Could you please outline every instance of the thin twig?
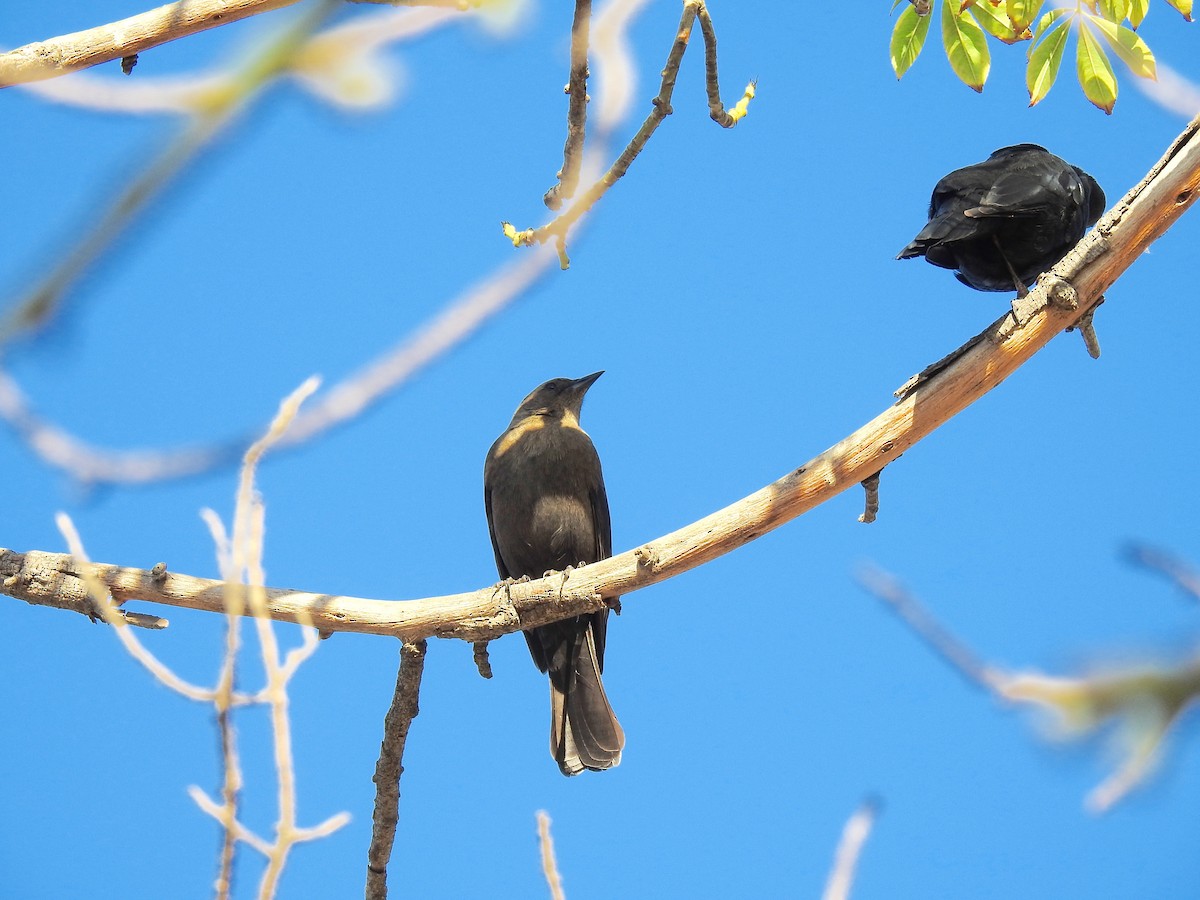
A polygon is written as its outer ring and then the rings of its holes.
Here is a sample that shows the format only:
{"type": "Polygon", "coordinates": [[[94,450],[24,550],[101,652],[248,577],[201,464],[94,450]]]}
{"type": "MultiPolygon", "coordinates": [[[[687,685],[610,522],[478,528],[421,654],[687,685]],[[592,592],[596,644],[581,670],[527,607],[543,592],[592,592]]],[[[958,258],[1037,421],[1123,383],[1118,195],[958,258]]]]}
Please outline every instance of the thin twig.
{"type": "Polygon", "coordinates": [[[567,135],[564,148],[564,161],[556,183],[544,196],[544,203],[551,210],[559,210],[564,200],[573,197],[579,182],[585,136],[588,98],[587,92],[589,32],[591,16],[591,0],[577,0],[572,28],[570,72],[567,90],[569,101],[567,120],[567,135]]]}
{"type": "Polygon", "coordinates": [[[551,820],[547,812],[543,810],[539,810],[536,815],[541,860],[543,873],[550,891],[552,900],[566,900],[558,868],[551,831],[551,820]]]}
{"type": "Polygon", "coordinates": [[[755,92],[754,82],[749,83],[737,105],[727,112],[721,103],[717,84],[715,31],[702,0],[685,0],[683,15],[663,71],[659,94],[652,101],[653,109],[633,139],[606,173],[564,212],[546,225],[519,231],[509,222],[502,222],[503,233],[518,247],[553,242],[558,252],[561,269],[569,268],[569,260],[565,251],[566,236],[577,220],[595,205],[626,172],[663,120],[672,113],[671,101],[681,61],[686,50],[695,20],[699,15],[706,44],[706,84],[709,96],[710,116],[724,127],[731,127],[744,117],[755,92]]]}
{"type": "Polygon", "coordinates": [[[384,721],[384,734],[373,780],[376,790],[371,844],[368,852],[365,900],[387,900],[387,869],[391,856],[398,820],[400,792],[400,779],[404,771],[403,758],[407,738],[412,721],[419,713],[419,695],[426,650],[426,641],[404,642],[401,648],[397,679],[393,699],[384,721]]]}
{"type": "Polygon", "coordinates": [[[848,900],[854,877],[862,850],[869,836],[880,811],[880,803],[877,798],[868,797],[845,824],[835,856],[834,864],[829,876],[823,896],[823,900],[848,900]]]}

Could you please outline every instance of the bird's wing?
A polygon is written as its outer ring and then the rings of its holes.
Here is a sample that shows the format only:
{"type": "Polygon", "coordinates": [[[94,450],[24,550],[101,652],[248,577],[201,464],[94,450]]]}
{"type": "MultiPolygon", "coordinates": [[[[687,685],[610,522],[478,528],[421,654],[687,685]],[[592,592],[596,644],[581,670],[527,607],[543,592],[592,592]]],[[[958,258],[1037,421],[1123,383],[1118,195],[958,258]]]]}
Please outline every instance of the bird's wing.
{"type": "MultiPolygon", "coordinates": [[[[612,554],[611,522],[608,503],[602,479],[596,488],[590,490],[590,497],[595,540],[596,560],[608,559],[612,554]]],[[[603,671],[608,610],[592,615],[592,627],[595,650],[595,661],[600,672],[603,671]]]]}
{"type": "Polygon", "coordinates": [[[992,186],[984,193],[977,206],[966,211],[966,215],[973,218],[997,217],[1018,218],[1039,215],[1048,207],[1072,199],[1077,203],[1082,202],[1082,185],[1072,170],[1053,156],[1016,169],[999,174],[992,186]]]}
{"type": "Polygon", "coordinates": [[[506,579],[512,577],[501,555],[493,522],[492,495],[490,488],[485,488],[485,510],[489,533],[494,552],[497,569],[502,579],[506,579]]]}

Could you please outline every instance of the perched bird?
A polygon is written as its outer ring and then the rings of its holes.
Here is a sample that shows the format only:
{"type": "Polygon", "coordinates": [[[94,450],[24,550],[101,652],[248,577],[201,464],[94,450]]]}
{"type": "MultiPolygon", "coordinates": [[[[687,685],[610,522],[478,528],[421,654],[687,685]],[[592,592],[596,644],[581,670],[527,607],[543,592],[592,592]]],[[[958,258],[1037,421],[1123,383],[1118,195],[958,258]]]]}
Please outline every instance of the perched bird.
{"type": "MultiPolygon", "coordinates": [[[[484,467],[485,508],[498,571],[502,578],[535,577],[611,557],[611,523],[600,462],[591,440],[578,424],[584,395],[603,372],[577,379],[556,378],[541,385],[523,400],[504,433],[491,445],[484,467]]],[[[586,769],[600,771],[619,764],[625,737],[605,694],[601,680],[608,609],[524,631],[537,669],[549,673],[552,713],[550,750],[564,775],[574,775],[586,769]]]]}
{"type": "Polygon", "coordinates": [[[1092,176],[1034,144],[1021,144],[996,150],[986,161],[953,171],[936,184],[930,204],[928,223],[898,255],[899,260],[923,255],[931,264],[956,271],[957,280],[980,291],[1006,291],[1015,289],[1022,297],[1040,274],[1055,265],[1081,239],[1087,227],[1097,222],[1105,207],[1105,194],[1092,176]]]}

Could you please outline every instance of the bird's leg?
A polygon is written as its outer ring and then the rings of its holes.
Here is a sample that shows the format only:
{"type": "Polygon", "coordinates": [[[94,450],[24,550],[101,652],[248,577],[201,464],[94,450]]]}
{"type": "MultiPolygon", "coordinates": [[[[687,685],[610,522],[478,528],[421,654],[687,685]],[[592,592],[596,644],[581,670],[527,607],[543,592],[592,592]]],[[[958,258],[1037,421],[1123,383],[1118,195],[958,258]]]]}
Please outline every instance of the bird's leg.
{"type": "Polygon", "coordinates": [[[992,233],[992,239],[1011,277],[1019,299],[1024,298],[1029,292],[1027,288],[1019,277],[1003,249],[996,234],[992,233]]]}

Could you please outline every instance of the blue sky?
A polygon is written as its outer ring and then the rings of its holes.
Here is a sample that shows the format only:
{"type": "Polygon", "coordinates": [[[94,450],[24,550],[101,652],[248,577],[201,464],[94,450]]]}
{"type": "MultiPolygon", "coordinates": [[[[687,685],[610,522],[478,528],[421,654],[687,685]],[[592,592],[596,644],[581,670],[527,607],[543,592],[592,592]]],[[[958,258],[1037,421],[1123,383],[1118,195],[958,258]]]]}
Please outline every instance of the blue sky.
{"type": "MultiPolygon", "coordinates": [[[[1104,817],[1085,812],[1083,797],[1112,770],[1102,742],[1062,748],[1039,737],[1034,723],[960,681],[853,580],[867,560],[898,574],[949,627],[995,664],[1072,674],[1113,660],[1180,659],[1194,643],[1200,612],[1170,587],[1121,561],[1127,540],[1148,541],[1195,560],[1196,214],[1186,217],[1114,286],[1096,319],[1104,356],[1092,362],[1075,334],[1060,337],[1005,383],[885,470],[879,522],[862,526],[856,489],[715,563],[629,597],[609,629],[605,685],[629,740],[619,769],[565,780],[547,753],[547,688],[516,635],[492,644],[493,680],[479,679],[467,644],[431,641],[420,710],[409,740],[392,879],[409,897],[543,896],[533,813],[549,811],[568,897],[820,896],[843,822],[869,792],[885,803],[859,869],[854,897],[1181,897],[1194,895],[1200,766],[1194,725],[1179,732],[1159,777],[1104,817]]],[[[482,459],[523,395],[543,380],[604,370],[582,413],[604,464],[616,549],[626,550],[723,507],[801,464],[886,408],[896,386],[1001,315],[1008,298],[971,292],[934,266],[892,258],[920,227],[935,180],[1003,145],[1032,140],[1093,173],[1114,203],[1159,157],[1185,121],[1145,99],[1126,74],[1111,118],[1088,105],[1068,74],[1039,107],[1027,110],[1019,48],[994,47],[993,77],[981,96],[955,81],[935,42],[900,83],[887,65],[888,3],[879,0],[785,17],[776,2],[711,3],[728,103],[753,76],[760,88],[747,120],[725,132],[707,119],[698,33],[682,67],[671,116],[570,246],[572,269],[552,272],[481,331],[352,423],[263,465],[269,584],[391,600],[471,590],[496,580],[482,505],[482,459]]],[[[537,3],[516,34],[500,42],[472,23],[445,28],[396,52],[406,88],[394,106],[351,117],[288,85],[270,92],[85,279],[53,331],[6,354],[4,362],[41,414],[111,449],[203,444],[261,429],[282,397],[314,372],[332,385],[371,361],[514,256],[497,223],[540,224],[563,143],[570,4],[537,3]]],[[[206,897],[215,869],[218,830],[185,794],[190,783],[215,792],[220,770],[211,712],[156,685],[104,629],[78,616],[0,601],[7,650],[0,658],[8,785],[0,842],[5,897],[206,897]]],[[[331,838],[294,851],[279,896],[316,899],[359,895],[370,832],[372,774],[399,649],[393,640],[339,633],[302,670],[292,689],[301,825],[347,810],[354,821],[331,838]]],[[[81,112],[7,89],[1,298],[6,306],[176,127],[172,121],[81,112]]],[[[0,546],[64,551],[53,513],[71,513],[94,560],[216,577],[216,558],[198,509],[232,512],[233,469],[149,487],[84,489],[0,429],[5,486],[0,546]]],[[[145,53],[130,81],[221,63],[282,19],[277,13],[145,53]]],[[[170,629],[144,640],[185,678],[214,681],[223,627],[216,616],[169,609],[170,629]]],[[[13,7],[0,18],[0,40],[10,47],[134,14],[139,5],[96,0],[86,5],[13,7]]],[[[639,98],[615,138],[623,145],[646,113],[679,16],[679,3],[655,3],[633,25],[639,98]]],[[[267,833],[276,813],[265,716],[241,714],[248,824],[267,833]]],[[[1199,80],[1194,29],[1159,2],[1141,31],[1162,61],[1199,80]]],[[[245,850],[237,894],[250,897],[262,866],[245,850]]]]}

